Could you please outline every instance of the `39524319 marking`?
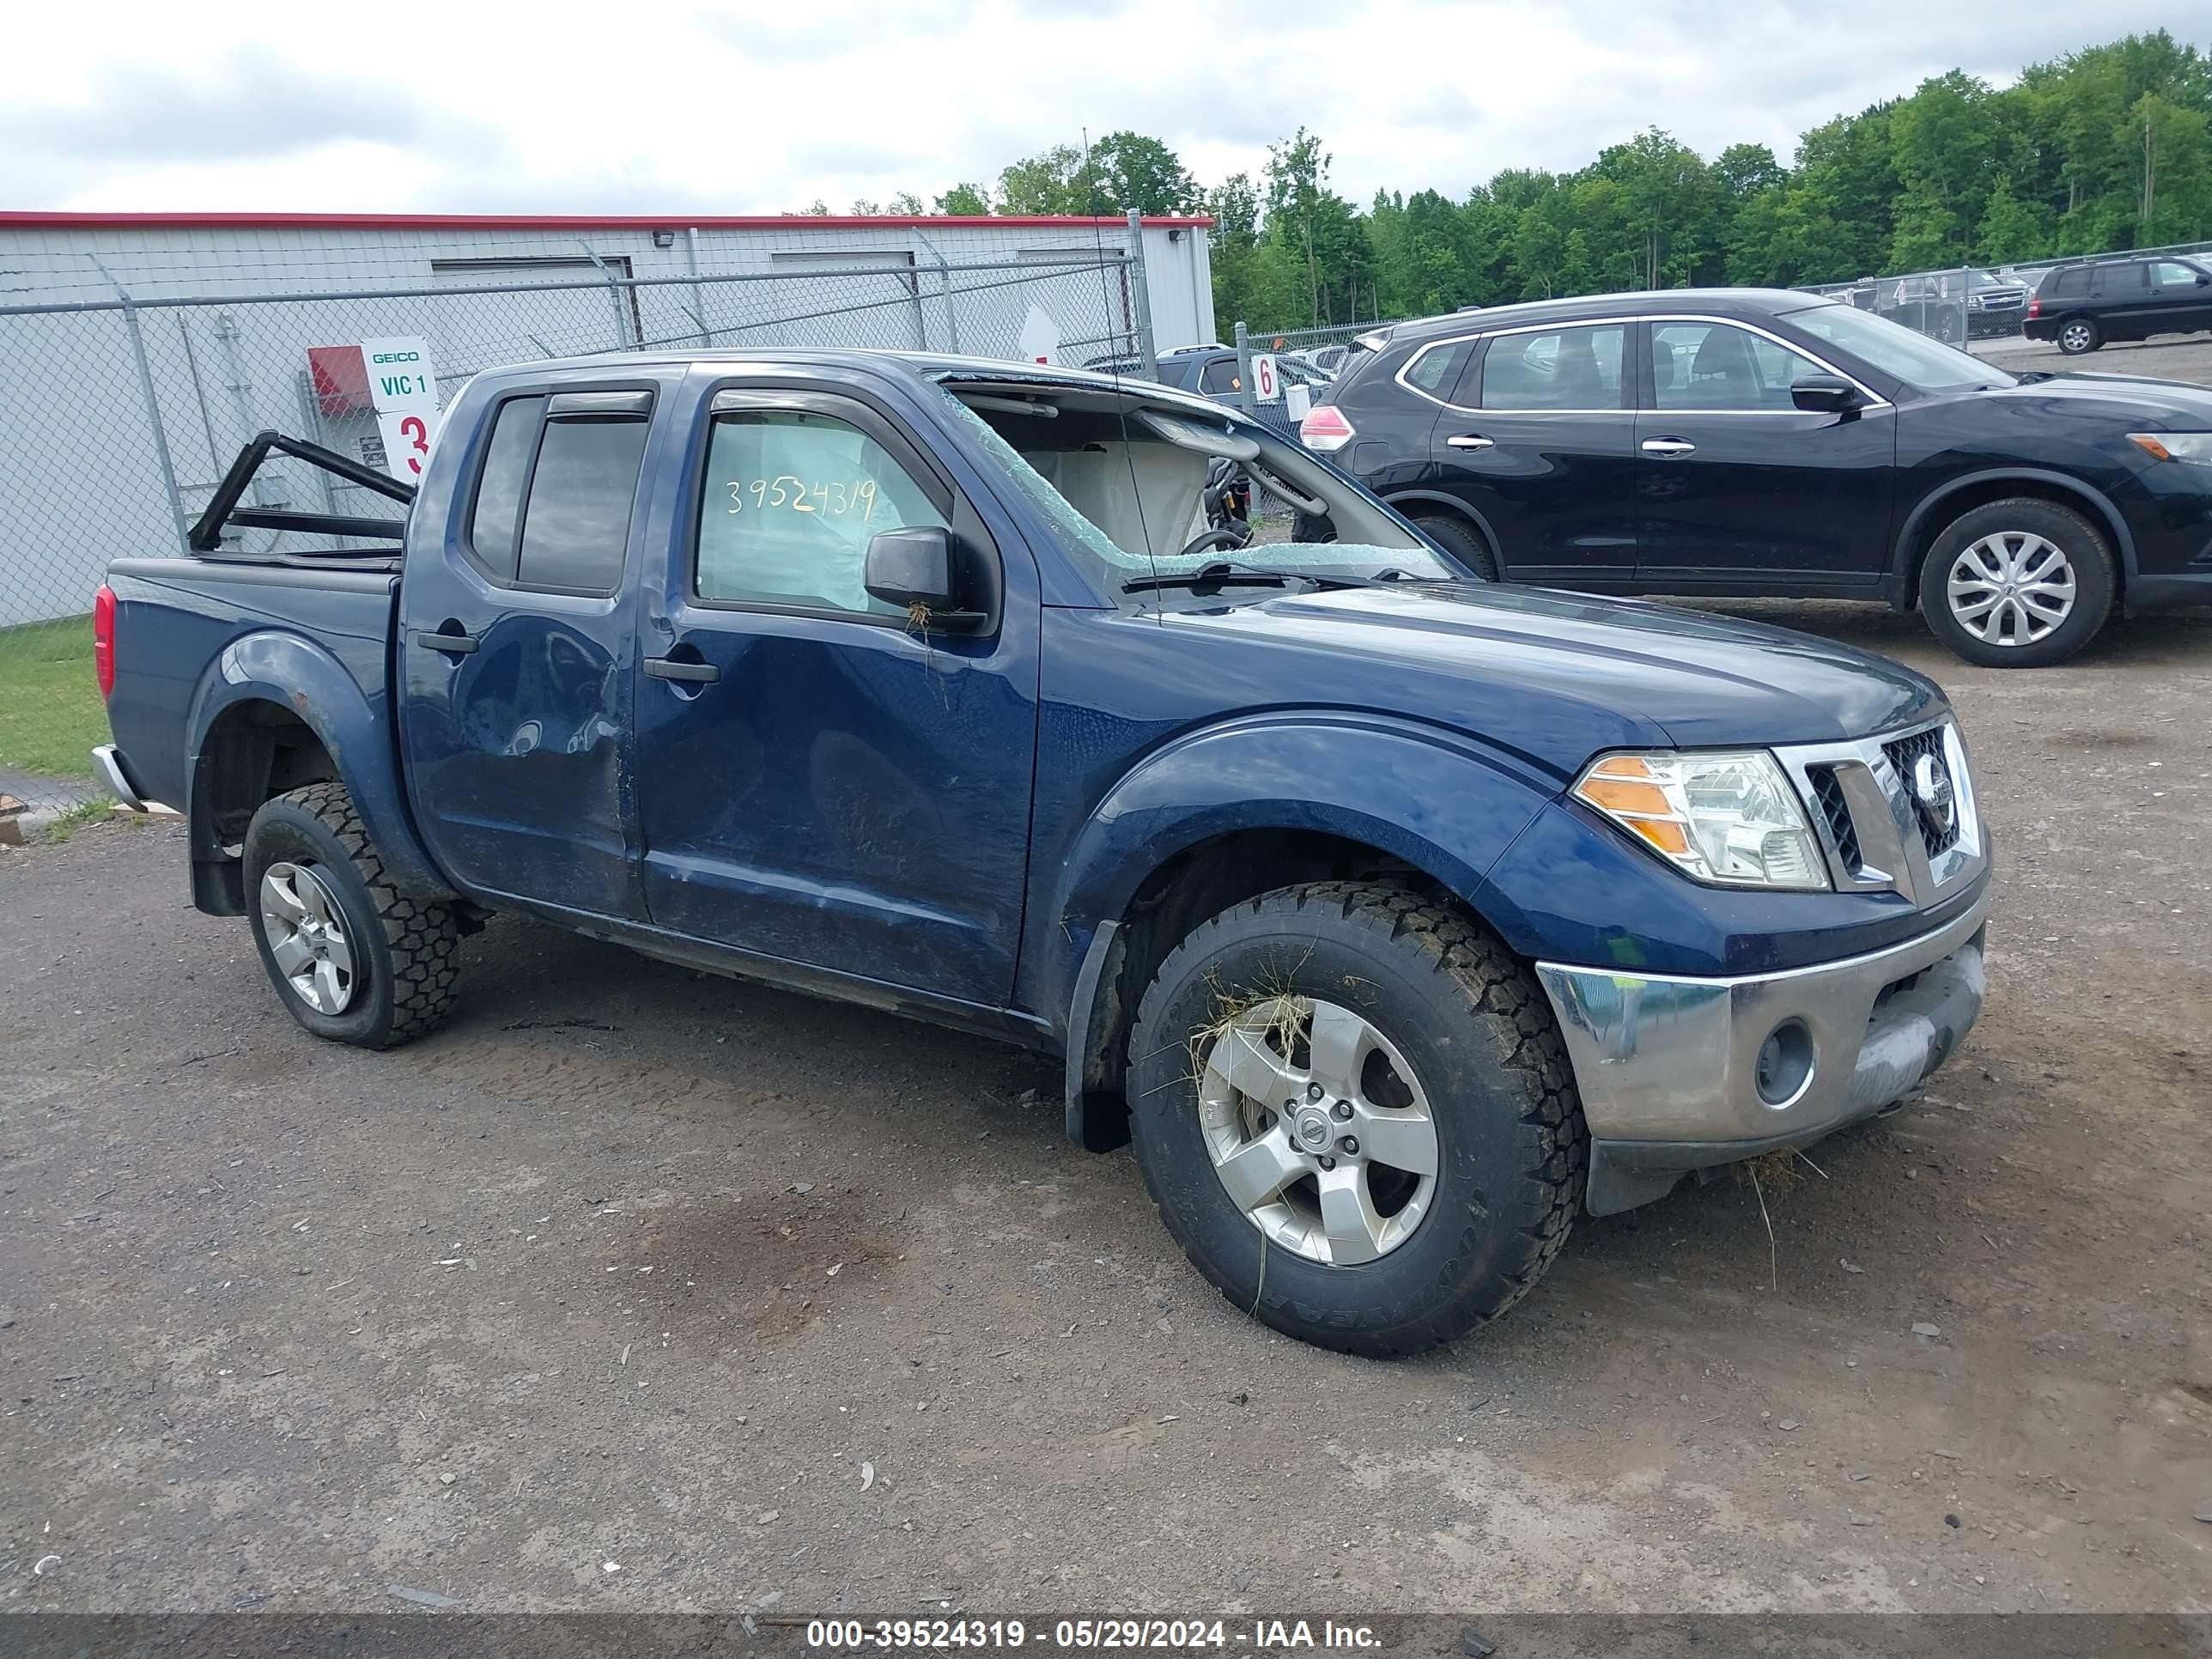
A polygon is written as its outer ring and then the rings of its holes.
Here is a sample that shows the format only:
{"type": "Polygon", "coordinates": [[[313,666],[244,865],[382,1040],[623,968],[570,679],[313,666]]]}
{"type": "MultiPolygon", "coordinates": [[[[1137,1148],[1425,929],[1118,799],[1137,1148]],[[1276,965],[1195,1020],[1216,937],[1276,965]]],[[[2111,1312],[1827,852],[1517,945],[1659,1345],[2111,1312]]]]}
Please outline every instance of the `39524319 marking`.
{"type": "Polygon", "coordinates": [[[811,1649],[882,1649],[1020,1648],[1030,1639],[1026,1625],[1020,1620],[965,1620],[939,1618],[865,1620],[851,1619],[810,1620],[805,1627],[805,1644],[811,1649]]]}

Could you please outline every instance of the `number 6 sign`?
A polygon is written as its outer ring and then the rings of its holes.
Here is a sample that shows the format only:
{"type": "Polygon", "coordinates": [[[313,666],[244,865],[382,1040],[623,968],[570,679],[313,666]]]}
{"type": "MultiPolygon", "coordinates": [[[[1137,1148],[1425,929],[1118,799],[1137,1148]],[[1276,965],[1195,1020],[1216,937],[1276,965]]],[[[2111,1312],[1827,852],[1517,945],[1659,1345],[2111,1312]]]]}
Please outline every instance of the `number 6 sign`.
{"type": "Polygon", "coordinates": [[[1264,403],[1274,402],[1282,396],[1282,387],[1278,374],[1276,358],[1273,354],[1253,354],[1251,361],[1255,397],[1257,401],[1264,403]]]}

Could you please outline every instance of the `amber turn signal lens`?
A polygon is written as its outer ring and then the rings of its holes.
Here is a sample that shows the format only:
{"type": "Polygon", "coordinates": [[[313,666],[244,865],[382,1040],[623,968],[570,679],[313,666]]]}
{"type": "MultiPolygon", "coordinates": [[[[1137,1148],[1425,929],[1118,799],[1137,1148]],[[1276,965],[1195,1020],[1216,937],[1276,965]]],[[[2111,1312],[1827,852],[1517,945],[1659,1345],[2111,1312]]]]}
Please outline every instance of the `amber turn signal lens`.
{"type": "Polygon", "coordinates": [[[1595,775],[1585,781],[1579,793],[1587,802],[1617,813],[1668,817],[1674,813],[1664,790],[1655,783],[1595,775]]]}

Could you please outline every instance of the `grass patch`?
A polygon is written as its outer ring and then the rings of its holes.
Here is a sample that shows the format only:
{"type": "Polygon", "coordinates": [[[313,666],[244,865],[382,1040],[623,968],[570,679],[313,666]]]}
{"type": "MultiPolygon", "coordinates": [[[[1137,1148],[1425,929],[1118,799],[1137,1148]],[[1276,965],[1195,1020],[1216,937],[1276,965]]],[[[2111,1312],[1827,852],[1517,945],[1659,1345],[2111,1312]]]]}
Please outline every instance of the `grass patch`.
{"type": "Polygon", "coordinates": [[[47,826],[46,835],[48,841],[56,844],[66,843],[78,827],[110,819],[113,815],[113,804],[107,797],[79,803],[60,812],[47,826]]]}
{"type": "Polygon", "coordinates": [[[92,629],[89,616],[0,629],[0,765],[54,777],[81,778],[91,776],[90,748],[110,738],[108,723],[94,675],[92,629]]]}

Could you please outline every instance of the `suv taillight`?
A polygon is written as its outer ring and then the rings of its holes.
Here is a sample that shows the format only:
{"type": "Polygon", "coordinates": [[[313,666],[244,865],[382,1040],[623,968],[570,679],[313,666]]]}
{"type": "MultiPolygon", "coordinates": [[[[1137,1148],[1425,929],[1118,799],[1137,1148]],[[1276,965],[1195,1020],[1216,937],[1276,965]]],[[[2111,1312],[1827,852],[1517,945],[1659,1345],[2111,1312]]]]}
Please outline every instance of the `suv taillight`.
{"type": "Polygon", "coordinates": [[[115,644],[116,594],[104,581],[96,592],[93,611],[94,635],[94,661],[98,687],[104,700],[112,696],[116,678],[115,644]]]}
{"type": "Polygon", "coordinates": [[[1305,447],[1318,453],[1333,453],[1352,441],[1356,434],[1355,429],[1341,410],[1333,404],[1323,404],[1313,406],[1301,422],[1298,435],[1305,447]]]}
{"type": "Polygon", "coordinates": [[[2029,318],[2039,317],[2040,313],[2040,304],[2039,295],[2029,300],[2026,314],[2029,318]]]}

